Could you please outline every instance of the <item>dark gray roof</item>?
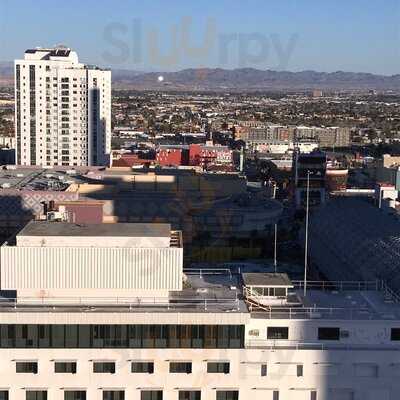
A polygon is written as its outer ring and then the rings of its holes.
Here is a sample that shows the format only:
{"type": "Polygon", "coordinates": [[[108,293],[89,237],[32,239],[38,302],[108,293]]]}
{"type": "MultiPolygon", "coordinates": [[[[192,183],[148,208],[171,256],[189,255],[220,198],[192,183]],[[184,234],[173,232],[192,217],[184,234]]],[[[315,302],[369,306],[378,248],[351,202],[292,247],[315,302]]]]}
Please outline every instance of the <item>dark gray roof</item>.
{"type": "Polygon", "coordinates": [[[49,52],[48,56],[67,57],[68,57],[71,52],[71,50],[67,48],[58,48],[50,49],[38,48],[36,49],[28,49],[24,52],[27,54],[34,54],[38,52],[49,52]]]}
{"type": "Polygon", "coordinates": [[[63,57],[68,57],[71,52],[71,50],[69,49],[53,49],[50,55],[52,56],[63,57]]]}
{"type": "Polygon", "coordinates": [[[333,198],[322,207],[314,211],[310,218],[309,238],[311,259],[318,265],[320,271],[330,280],[361,281],[385,280],[395,291],[400,291],[400,219],[395,210],[390,214],[374,205],[366,199],[343,197],[339,198],[333,198]]]}
{"type": "Polygon", "coordinates": [[[35,221],[30,221],[18,234],[18,236],[90,236],[99,237],[104,236],[133,237],[170,237],[171,233],[171,229],[170,224],[158,223],[113,223],[91,224],[79,224],[63,222],[35,221]]]}
{"type": "Polygon", "coordinates": [[[292,283],[287,274],[283,273],[244,273],[242,274],[244,285],[249,286],[263,286],[280,287],[278,286],[287,287],[293,287],[292,283]]]}

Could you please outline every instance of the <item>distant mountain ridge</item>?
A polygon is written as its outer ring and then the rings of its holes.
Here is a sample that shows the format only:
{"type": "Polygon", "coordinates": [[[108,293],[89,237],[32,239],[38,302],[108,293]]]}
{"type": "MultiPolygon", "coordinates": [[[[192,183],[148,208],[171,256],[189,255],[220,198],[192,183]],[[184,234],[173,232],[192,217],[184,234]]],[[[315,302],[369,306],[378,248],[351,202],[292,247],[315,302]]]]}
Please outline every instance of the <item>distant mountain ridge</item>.
{"type": "Polygon", "coordinates": [[[14,63],[12,62],[0,62],[0,77],[13,77],[14,71],[14,63]]]}
{"type": "MultiPolygon", "coordinates": [[[[124,69],[112,69],[113,87],[121,89],[157,90],[268,90],[291,89],[356,89],[400,90],[400,74],[389,76],[367,73],[337,71],[330,73],[313,71],[309,70],[298,72],[266,70],[251,68],[226,69],[218,68],[190,68],[175,72],[147,72],[124,69]],[[157,78],[163,77],[162,82],[157,78]]],[[[12,80],[14,67],[12,62],[0,62],[0,77],[4,80],[12,80]]]]}
{"type": "Polygon", "coordinates": [[[400,89],[400,75],[386,76],[367,73],[359,73],[338,71],[331,73],[308,71],[294,72],[284,71],[262,70],[247,68],[235,69],[231,70],[218,68],[192,68],[174,72],[163,72],[137,73],[128,77],[122,76],[117,72],[113,72],[113,82],[118,88],[126,85],[140,89],[152,88],[157,89],[167,88],[184,89],[225,90],[223,89],[244,90],[281,89],[304,89],[309,88],[332,89],[391,89],[395,90],[400,89]],[[158,76],[163,76],[163,81],[159,83],[158,76]]]}

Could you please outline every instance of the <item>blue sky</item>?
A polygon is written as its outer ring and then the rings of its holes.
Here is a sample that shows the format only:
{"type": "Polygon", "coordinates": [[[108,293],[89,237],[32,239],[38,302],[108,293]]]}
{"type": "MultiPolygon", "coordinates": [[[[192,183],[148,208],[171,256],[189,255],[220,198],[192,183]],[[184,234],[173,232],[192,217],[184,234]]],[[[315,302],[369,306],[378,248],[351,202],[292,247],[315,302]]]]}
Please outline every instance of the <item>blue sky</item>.
{"type": "Polygon", "coordinates": [[[50,46],[61,43],[77,50],[82,61],[122,69],[153,70],[177,70],[188,67],[221,67],[226,68],[249,67],[271,69],[333,71],[339,70],[388,74],[400,73],[400,0],[222,0],[183,1],[179,0],[63,0],[0,0],[0,60],[6,61],[21,57],[26,48],[40,46],[50,46]],[[208,31],[208,39],[205,43],[205,35],[208,31]]]}

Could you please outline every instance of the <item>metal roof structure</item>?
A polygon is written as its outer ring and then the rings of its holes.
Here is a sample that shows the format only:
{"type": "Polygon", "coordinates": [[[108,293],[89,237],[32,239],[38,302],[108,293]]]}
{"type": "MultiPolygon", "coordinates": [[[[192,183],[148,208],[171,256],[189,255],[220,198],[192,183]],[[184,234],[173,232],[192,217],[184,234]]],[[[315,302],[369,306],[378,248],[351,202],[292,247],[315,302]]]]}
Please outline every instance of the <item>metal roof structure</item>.
{"type": "Polygon", "coordinates": [[[395,214],[390,214],[376,207],[365,199],[343,197],[331,199],[324,207],[314,211],[311,217],[309,230],[310,238],[309,242],[311,258],[328,278],[334,280],[385,280],[395,291],[400,291],[400,218],[395,214]]]}

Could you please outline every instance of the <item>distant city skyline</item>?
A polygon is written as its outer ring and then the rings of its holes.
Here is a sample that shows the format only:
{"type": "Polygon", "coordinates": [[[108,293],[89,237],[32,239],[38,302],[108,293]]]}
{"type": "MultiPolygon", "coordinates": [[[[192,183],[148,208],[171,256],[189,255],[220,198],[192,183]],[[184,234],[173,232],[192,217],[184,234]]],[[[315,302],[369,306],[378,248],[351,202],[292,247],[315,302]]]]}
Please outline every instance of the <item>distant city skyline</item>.
{"type": "Polygon", "coordinates": [[[205,1],[195,4],[178,0],[165,3],[159,0],[146,3],[137,1],[114,3],[105,0],[80,2],[73,0],[63,4],[43,0],[39,2],[28,0],[21,3],[3,0],[0,5],[0,35],[2,39],[0,61],[10,61],[17,58],[28,48],[38,46],[46,47],[61,43],[76,50],[81,56],[82,61],[118,69],[127,69],[143,71],[174,71],[187,68],[214,67],[231,69],[245,67],[264,69],[296,71],[311,70],[326,72],[339,71],[366,72],[388,75],[398,74],[400,70],[399,37],[399,6],[396,0],[388,0],[383,4],[375,0],[368,3],[357,0],[345,4],[319,2],[314,0],[302,1],[285,1],[278,4],[255,0],[250,4],[222,0],[218,2],[205,1]]]}

